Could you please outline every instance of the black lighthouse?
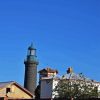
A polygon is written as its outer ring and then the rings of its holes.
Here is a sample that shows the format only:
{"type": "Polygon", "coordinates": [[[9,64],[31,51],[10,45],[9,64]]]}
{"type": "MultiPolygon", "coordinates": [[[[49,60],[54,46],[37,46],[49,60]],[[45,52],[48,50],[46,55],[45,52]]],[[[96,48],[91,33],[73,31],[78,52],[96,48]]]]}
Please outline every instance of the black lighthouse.
{"type": "Polygon", "coordinates": [[[34,95],[34,92],[36,88],[37,76],[37,67],[38,63],[36,55],[36,50],[33,46],[33,44],[32,44],[28,47],[28,51],[26,60],[24,61],[25,67],[25,71],[24,84],[24,88],[26,88],[28,90],[34,95]]]}

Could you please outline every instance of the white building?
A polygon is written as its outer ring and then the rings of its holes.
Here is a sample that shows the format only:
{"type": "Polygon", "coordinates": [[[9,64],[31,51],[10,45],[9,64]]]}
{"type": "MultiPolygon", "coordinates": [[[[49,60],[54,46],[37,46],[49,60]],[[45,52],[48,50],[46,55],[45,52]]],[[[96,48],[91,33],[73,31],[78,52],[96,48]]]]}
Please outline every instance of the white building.
{"type": "Polygon", "coordinates": [[[41,87],[40,98],[43,99],[50,99],[55,97],[55,94],[58,94],[53,92],[55,91],[53,91],[55,87],[56,85],[57,87],[58,79],[54,78],[44,78],[42,79],[41,80],[41,87]]]}
{"type": "Polygon", "coordinates": [[[53,90],[55,87],[56,85],[57,87],[58,80],[59,80],[56,76],[58,72],[57,70],[52,69],[48,67],[39,71],[40,83],[40,89],[41,87],[40,91],[41,89],[40,94],[40,98],[43,99],[49,99],[54,98],[54,95],[52,94],[57,94],[53,92],[53,90]]]}

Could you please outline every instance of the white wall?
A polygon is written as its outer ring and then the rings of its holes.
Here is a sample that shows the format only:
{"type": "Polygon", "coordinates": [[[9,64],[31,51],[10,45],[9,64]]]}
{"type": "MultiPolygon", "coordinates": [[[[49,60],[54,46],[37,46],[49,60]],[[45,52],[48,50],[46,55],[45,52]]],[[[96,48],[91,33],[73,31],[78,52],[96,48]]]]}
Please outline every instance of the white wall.
{"type": "Polygon", "coordinates": [[[51,79],[43,79],[45,80],[41,80],[41,85],[40,98],[42,99],[44,99],[47,98],[45,99],[52,98],[52,84],[53,80],[51,79]]]}

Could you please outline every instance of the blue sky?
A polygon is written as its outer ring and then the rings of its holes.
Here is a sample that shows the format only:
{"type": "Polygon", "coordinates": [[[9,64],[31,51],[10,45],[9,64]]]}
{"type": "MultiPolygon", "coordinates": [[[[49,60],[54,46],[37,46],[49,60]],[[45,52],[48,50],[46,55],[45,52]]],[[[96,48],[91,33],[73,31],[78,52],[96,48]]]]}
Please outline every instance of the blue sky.
{"type": "Polygon", "coordinates": [[[38,70],[39,70],[46,67],[46,66],[50,66],[51,68],[58,69],[59,73],[59,75],[61,75],[65,74],[68,67],[72,66],[74,70],[74,72],[79,73],[81,72],[88,77],[95,80],[100,81],[100,1],[98,0],[1,0],[0,3],[0,81],[10,81],[14,80],[23,85],[24,77],[24,59],[26,58],[28,45],[29,46],[32,41],[37,50],[37,56],[39,60],[38,70]]]}

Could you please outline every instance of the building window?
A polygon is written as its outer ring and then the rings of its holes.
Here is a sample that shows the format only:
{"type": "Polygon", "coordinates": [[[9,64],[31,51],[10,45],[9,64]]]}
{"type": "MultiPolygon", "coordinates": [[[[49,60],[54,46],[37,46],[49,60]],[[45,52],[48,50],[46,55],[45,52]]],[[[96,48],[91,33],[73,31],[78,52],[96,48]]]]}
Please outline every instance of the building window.
{"type": "Polygon", "coordinates": [[[11,89],[10,88],[6,88],[6,93],[11,92],[11,89]]]}

